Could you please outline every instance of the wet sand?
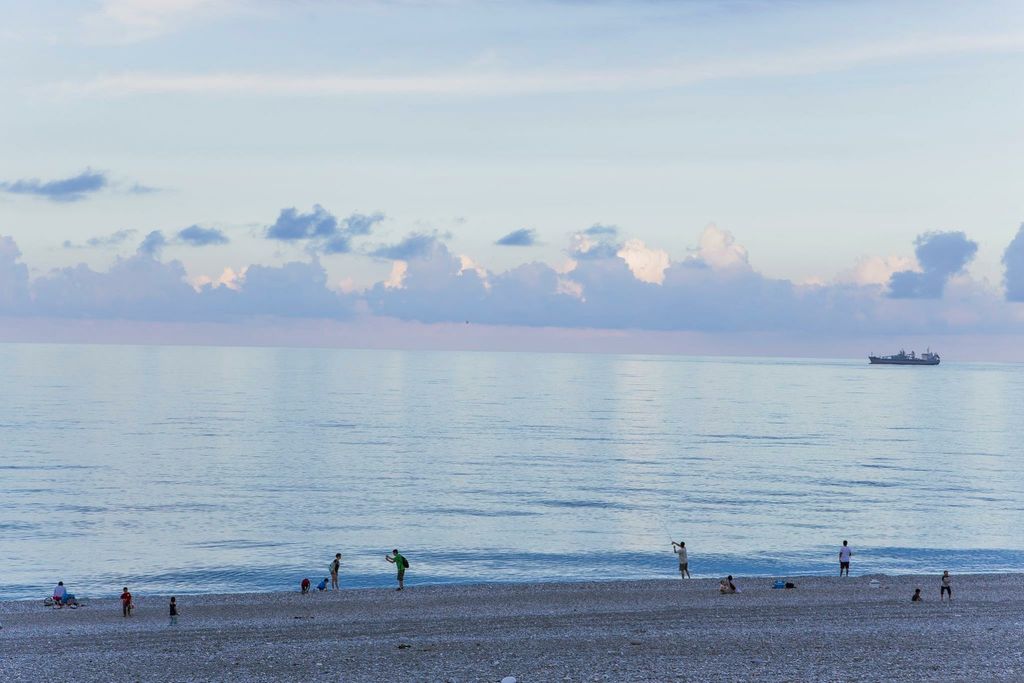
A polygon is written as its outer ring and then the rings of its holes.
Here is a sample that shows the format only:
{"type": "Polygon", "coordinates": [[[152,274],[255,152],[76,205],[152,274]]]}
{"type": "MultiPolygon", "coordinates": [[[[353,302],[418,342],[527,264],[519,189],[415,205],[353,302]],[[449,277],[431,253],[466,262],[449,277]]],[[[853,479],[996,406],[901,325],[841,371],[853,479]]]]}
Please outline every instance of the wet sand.
{"type": "Polygon", "coordinates": [[[138,607],[132,619],[122,619],[118,599],[93,600],[80,610],[44,608],[40,602],[0,602],[0,681],[496,681],[514,675],[519,683],[538,681],[683,681],[1024,680],[1022,574],[954,576],[954,603],[939,604],[939,577],[878,577],[883,587],[869,588],[870,577],[795,577],[795,590],[772,590],[770,579],[737,579],[743,593],[720,597],[714,580],[448,586],[415,586],[414,574],[406,591],[367,589],[303,595],[296,593],[178,596],[181,613],[177,626],[169,625],[166,597],[145,595],[143,587],[133,587],[138,607]],[[915,586],[922,587],[926,602],[912,605],[910,598],[915,586]]]}

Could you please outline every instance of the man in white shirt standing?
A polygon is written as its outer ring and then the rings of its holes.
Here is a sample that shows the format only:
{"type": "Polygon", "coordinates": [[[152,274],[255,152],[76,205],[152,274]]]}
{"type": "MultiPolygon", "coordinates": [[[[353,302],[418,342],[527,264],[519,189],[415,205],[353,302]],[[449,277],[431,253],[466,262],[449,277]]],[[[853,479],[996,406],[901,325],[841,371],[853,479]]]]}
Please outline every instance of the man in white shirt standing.
{"type": "Polygon", "coordinates": [[[688,557],[685,542],[678,542],[672,541],[673,550],[678,556],[680,574],[682,579],[691,578],[688,569],[688,557]]]}
{"type": "Polygon", "coordinates": [[[850,559],[852,555],[852,550],[848,545],[847,540],[844,540],[841,548],[839,552],[840,570],[840,576],[843,576],[844,569],[847,577],[849,576],[850,559]]]}

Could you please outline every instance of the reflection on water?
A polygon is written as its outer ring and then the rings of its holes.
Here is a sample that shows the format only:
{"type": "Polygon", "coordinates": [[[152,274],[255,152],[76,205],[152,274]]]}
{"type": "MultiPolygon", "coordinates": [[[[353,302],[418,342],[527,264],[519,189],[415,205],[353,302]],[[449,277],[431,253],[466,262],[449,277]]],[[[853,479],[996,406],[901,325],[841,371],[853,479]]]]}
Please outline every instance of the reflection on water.
{"type": "Polygon", "coordinates": [[[674,576],[669,537],[687,540],[694,575],[832,573],[839,541],[848,537],[855,550],[854,571],[1006,570],[1021,564],[1014,532],[1023,520],[1024,465],[1015,427],[1024,396],[1024,367],[947,362],[936,368],[871,367],[863,359],[848,362],[549,354],[398,352],[328,350],[1,345],[0,381],[0,597],[41,596],[60,577],[82,594],[114,595],[126,581],[149,593],[290,589],[304,576],[323,576],[335,551],[345,553],[343,576],[348,585],[388,585],[393,577],[383,555],[393,547],[409,550],[412,581],[483,581],[674,576]]]}

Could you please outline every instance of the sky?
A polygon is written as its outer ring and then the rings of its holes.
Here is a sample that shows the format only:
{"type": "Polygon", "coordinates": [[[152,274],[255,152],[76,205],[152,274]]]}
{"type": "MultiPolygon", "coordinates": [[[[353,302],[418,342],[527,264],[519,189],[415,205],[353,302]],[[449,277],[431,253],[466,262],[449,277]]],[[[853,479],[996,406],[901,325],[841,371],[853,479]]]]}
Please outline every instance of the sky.
{"type": "Polygon", "coordinates": [[[0,340],[327,344],[380,346],[836,355],[940,343],[966,357],[1024,360],[1024,67],[1024,5],[1018,2],[634,1],[348,0],[110,0],[24,3],[0,0],[0,318],[0,340]]]}

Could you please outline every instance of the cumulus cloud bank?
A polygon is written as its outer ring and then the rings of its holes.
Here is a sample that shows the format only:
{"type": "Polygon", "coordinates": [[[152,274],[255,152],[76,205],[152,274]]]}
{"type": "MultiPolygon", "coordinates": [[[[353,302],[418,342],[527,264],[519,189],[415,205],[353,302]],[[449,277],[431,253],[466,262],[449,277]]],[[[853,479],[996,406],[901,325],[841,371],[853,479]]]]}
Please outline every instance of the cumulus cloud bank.
{"type": "Polygon", "coordinates": [[[1006,298],[1011,301],[1024,302],[1024,224],[1022,224],[1013,240],[1007,247],[1003,255],[1002,261],[1005,267],[1005,278],[1006,298]]]}
{"type": "Polygon", "coordinates": [[[54,270],[30,282],[27,266],[20,262],[20,252],[11,237],[0,237],[0,315],[157,321],[223,321],[241,317],[262,316],[322,318],[341,320],[351,317],[353,299],[328,289],[326,272],[317,261],[287,263],[281,266],[249,266],[234,287],[206,285],[196,288],[189,284],[184,266],[178,261],[162,262],[157,257],[166,240],[158,230],[146,236],[134,255],[118,258],[106,272],[95,271],[85,264],[54,270]]]}
{"type": "MultiPolygon", "coordinates": [[[[310,259],[276,266],[254,265],[215,279],[197,277],[190,280],[181,262],[159,260],[164,246],[182,241],[178,235],[169,241],[160,230],[148,233],[132,256],[118,258],[110,269],[100,273],[83,264],[50,272],[32,280],[13,239],[0,237],[0,314],[150,320],[221,321],[253,316],[342,319],[365,314],[426,323],[479,323],[522,326],[728,333],[777,332],[805,335],[928,334],[967,331],[1024,331],[1024,320],[996,293],[964,276],[948,281],[968,263],[977,246],[961,233],[925,233],[915,242],[919,270],[898,270],[883,284],[876,272],[869,283],[840,279],[830,283],[802,284],[761,274],[751,264],[747,251],[730,233],[711,224],[702,232],[696,245],[674,260],[668,253],[632,238],[620,242],[620,230],[601,225],[570,235],[570,254],[589,254],[560,269],[535,261],[502,272],[490,271],[449,247],[449,235],[413,232],[397,243],[378,247],[367,254],[394,262],[391,277],[360,292],[334,290],[315,252],[310,259]],[[915,296],[896,296],[894,290],[915,296]]],[[[1019,234],[1003,256],[1007,266],[1007,298],[1019,297],[1024,238],[1019,234]]],[[[315,209],[295,233],[315,240],[319,225],[315,209]]]]}
{"type": "Polygon", "coordinates": [[[932,299],[941,297],[949,278],[961,272],[977,252],[978,244],[970,239],[961,231],[931,232],[919,236],[915,242],[915,252],[921,271],[905,270],[893,273],[889,281],[889,295],[894,298],[905,298],[932,299]]]}

